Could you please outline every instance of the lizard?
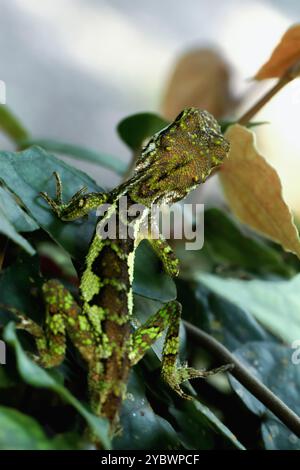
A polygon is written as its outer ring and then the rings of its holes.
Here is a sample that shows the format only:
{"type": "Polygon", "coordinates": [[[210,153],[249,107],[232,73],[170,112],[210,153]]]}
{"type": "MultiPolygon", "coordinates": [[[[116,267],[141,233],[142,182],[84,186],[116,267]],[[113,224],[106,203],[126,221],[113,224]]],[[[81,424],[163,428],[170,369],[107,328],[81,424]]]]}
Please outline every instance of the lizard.
{"type": "Polygon", "coordinates": [[[219,125],[213,116],[206,111],[195,108],[185,108],[173,122],[150,138],[137,159],[133,176],[108,193],[87,193],[86,187],[81,189],[65,204],[62,198],[62,183],[59,175],[54,173],[56,184],[56,195],[53,199],[46,192],[39,193],[62,221],[72,221],[88,215],[90,211],[108,204],[110,208],[99,219],[89,246],[80,280],[79,291],[80,305],[61,282],[54,279],[46,281],[42,287],[46,313],[43,327],[19,312],[15,312],[19,318],[18,327],[34,335],[37,352],[35,359],[40,365],[46,368],[57,366],[63,361],[66,350],[66,334],[83,358],[87,366],[90,406],[94,414],[108,419],[112,435],[117,432],[119,411],[126,392],[126,387],[130,370],[162,334],[167,331],[163,347],[161,373],[163,378],[175,392],[184,398],[191,398],[181,389],[181,384],[189,379],[206,377],[217,372],[226,370],[230,367],[226,365],[210,370],[198,370],[178,363],[179,341],[179,328],[181,316],[181,304],[176,300],[166,303],[142,325],[133,330],[132,325],[133,305],[132,290],[134,259],[137,246],[146,237],[160,259],[165,270],[171,276],[178,276],[179,262],[170,246],[161,234],[156,238],[143,229],[143,221],[150,216],[153,205],[171,204],[182,199],[191,191],[204,182],[215,168],[222,164],[229,151],[229,144],[223,136],[219,125]],[[119,232],[111,239],[102,237],[100,228],[114,216],[122,220],[122,224],[131,226],[133,236],[125,238],[119,236],[119,232]],[[142,216],[125,221],[117,205],[122,196],[126,196],[129,208],[136,204],[142,204],[142,216]]]}

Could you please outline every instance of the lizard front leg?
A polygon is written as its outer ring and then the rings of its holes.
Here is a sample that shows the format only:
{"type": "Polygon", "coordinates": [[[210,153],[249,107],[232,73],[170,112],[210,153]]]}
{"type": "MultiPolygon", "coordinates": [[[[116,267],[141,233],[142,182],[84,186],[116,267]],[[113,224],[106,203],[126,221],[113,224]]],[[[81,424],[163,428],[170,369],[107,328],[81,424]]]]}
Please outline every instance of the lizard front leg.
{"type": "Polygon", "coordinates": [[[152,238],[148,238],[148,241],[157,255],[161,261],[163,265],[164,271],[172,277],[178,276],[179,270],[179,261],[175,254],[173,250],[164,237],[160,233],[157,239],[152,238]]]}
{"type": "Polygon", "coordinates": [[[161,335],[166,328],[167,330],[162,356],[162,369],[161,373],[163,378],[175,392],[184,398],[192,398],[180,388],[181,383],[194,378],[204,378],[219,372],[223,372],[232,368],[231,364],[224,365],[218,368],[210,370],[198,370],[182,365],[177,365],[179,349],[179,329],[181,314],[181,304],[175,300],[164,305],[159,311],[148,319],[146,323],[137,329],[133,335],[132,349],[130,354],[131,366],[140,361],[146,352],[161,335]]]}
{"type": "Polygon", "coordinates": [[[106,202],[108,197],[107,193],[90,193],[86,194],[87,188],[83,187],[73,195],[69,202],[64,203],[62,199],[62,182],[57,172],[53,172],[56,182],[56,196],[53,200],[46,192],[41,192],[40,194],[50,206],[55,214],[63,221],[71,221],[87,215],[91,210],[95,209],[106,202]]]}
{"type": "Polygon", "coordinates": [[[172,248],[167,241],[160,231],[157,222],[153,216],[150,212],[147,217],[139,229],[138,238],[138,244],[141,240],[145,239],[147,240],[158,257],[162,263],[165,272],[172,277],[178,276],[179,272],[179,261],[174,252],[172,248]]]}

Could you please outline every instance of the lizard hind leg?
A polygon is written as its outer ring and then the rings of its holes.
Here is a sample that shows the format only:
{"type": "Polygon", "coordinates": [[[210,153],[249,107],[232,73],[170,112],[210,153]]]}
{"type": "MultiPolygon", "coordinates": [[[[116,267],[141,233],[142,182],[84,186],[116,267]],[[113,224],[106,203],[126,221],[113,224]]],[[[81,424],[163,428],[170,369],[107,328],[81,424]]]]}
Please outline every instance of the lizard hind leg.
{"type": "Polygon", "coordinates": [[[146,323],[137,329],[133,336],[133,342],[131,354],[130,353],[131,364],[134,365],[143,357],[145,353],[151,346],[161,335],[166,328],[167,330],[162,356],[162,378],[168,383],[171,388],[183,398],[190,399],[191,397],[184,392],[180,385],[184,382],[196,378],[204,378],[219,372],[223,372],[232,368],[231,364],[224,365],[215,369],[207,370],[199,370],[182,365],[177,364],[179,349],[179,330],[181,314],[181,304],[176,301],[172,301],[163,306],[157,313],[150,317],[146,323]]]}
{"type": "Polygon", "coordinates": [[[17,319],[16,328],[27,332],[34,338],[36,346],[37,353],[28,353],[31,358],[42,367],[49,368],[57,366],[61,363],[64,358],[66,345],[65,342],[65,327],[59,312],[60,305],[57,301],[57,297],[52,289],[57,288],[61,290],[63,286],[56,281],[48,281],[43,286],[43,290],[46,307],[45,325],[41,326],[25,314],[16,308],[4,305],[3,308],[12,313],[17,319]],[[51,301],[49,305],[46,304],[47,291],[49,295],[52,291],[51,297],[51,301]]]}
{"type": "MultiPolygon", "coordinates": [[[[43,327],[23,313],[12,307],[2,306],[12,313],[17,319],[16,328],[27,331],[34,338],[37,350],[37,354],[30,354],[33,360],[43,367],[50,368],[57,366],[63,361],[66,349],[66,330],[67,328],[76,340],[77,329],[76,327],[79,320],[79,316],[80,308],[66,288],[57,280],[51,280],[44,283],[42,288],[46,313],[43,327]]],[[[89,332],[84,332],[80,344],[78,340],[76,344],[82,354],[88,351],[89,347],[81,344],[87,336],[89,332]]]]}

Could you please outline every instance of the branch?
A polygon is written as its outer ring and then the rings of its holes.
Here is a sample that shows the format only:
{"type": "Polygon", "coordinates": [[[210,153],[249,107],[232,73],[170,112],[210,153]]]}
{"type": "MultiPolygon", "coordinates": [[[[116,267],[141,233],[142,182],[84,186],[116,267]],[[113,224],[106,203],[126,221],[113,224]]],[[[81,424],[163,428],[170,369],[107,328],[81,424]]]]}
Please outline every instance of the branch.
{"type": "Polygon", "coordinates": [[[300,70],[300,62],[296,62],[293,66],[291,66],[269,91],[250,108],[244,115],[239,118],[237,122],[238,124],[246,126],[253,116],[270,101],[270,99],[274,97],[280,90],[293,80],[299,76],[300,70]]]}
{"type": "Polygon", "coordinates": [[[215,339],[205,332],[186,321],[183,322],[187,330],[188,335],[196,339],[199,346],[204,347],[214,356],[224,363],[231,363],[235,366],[229,373],[233,376],[249,391],[261,402],[295,434],[300,438],[300,418],[283,402],[270,390],[250,373],[231,352],[215,339]]]}
{"type": "Polygon", "coordinates": [[[279,79],[273,87],[260,99],[242,116],[239,118],[237,122],[238,124],[246,126],[254,115],[269,102],[271,98],[272,98],[285,86],[294,78],[287,77],[289,78],[283,78],[279,79]]]}

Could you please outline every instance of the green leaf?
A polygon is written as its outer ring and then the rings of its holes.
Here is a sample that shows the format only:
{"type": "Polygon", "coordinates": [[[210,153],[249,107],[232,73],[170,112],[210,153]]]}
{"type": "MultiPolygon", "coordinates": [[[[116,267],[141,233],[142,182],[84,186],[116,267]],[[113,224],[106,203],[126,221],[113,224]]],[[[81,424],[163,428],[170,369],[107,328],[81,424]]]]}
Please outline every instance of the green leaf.
{"type": "Polygon", "coordinates": [[[11,193],[10,193],[4,188],[0,186],[0,206],[1,210],[5,213],[6,218],[8,219],[18,232],[28,232],[36,230],[39,228],[35,222],[18,204],[16,200],[11,193]]]}
{"type": "Polygon", "coordinates": [[[200,284],[193,289],[189,289],[187,285],[181,281],[178,285],[178,298],[183,304],[183,317],[188,320],[200,328],[206,331],[231,350],[235,349],[249,341],[268,341],[272,339],[271,337],[248,311],[241,308],[206,288],[200,284]],[[194,297],[194,306],[190,307],[187,303],[187,297],[191,298],[194,297]]]}
{"type": "Polygon", "coordinates": [[[53,197],[55,196],[55,183],[52,172],[56,171],[60,174],[63,185],[63,191],[65,200],[69,200],[74,193],[83,186],[87,186],[89,191],[101,192],[102,191],[91,178],[82,172],[71,167],[62,161],[49,154],[39,147],[33,147],[20,153],[6,152],[0,152],[0,176],[10,190],[19,197],[32,217],[42,228],[48,232],[51,237],[75,258],[80,258],[85,254],[95,226],[95,217],[90,216],[88,222],[77,221],[70,223],[62,222],[53,214],[45,201],[39,196],[39,192],[46,191],[53,197]]]}
{"type": "Polygon", "coordinates": [[[74,158],[78,160],[87,161],[98,164],[105,168],[111,170],[120,175],[124,174],[127,168],[127,164],[121,160],[114,156],[109,155],[101,153],[91,149],[68,143],[65,143],[53,140],[45,139],[29,139],[31,140],[22,141],[18,148],[22,149],[26,149],[32,146],[39,146],[48,151],[66,155],[74,158]]]}
{"type": "Polygon", "coordinates": [[[202,414],[197,412],[194,405],[184,403],[182,407],[184,409],[179,409],[172,405],[169,409],[170,413],[176,421],[177,426],[179,430],[178,435],[185,448],[189,450],[204,450],[213,449],[215,441],[214,438],[214,433],[204,418],[202,414]]]}
{"type": "Polygon", "coordinates": [[[16,356],[18,370],[20,375],[24,381],[34,387],[41,388],[45,388],[57,393],[58,395],[77,410],[86,421],[100,441],[105,449],[110,449],[110,440],[108,436],[109,431],[109,427],[108,423],[105,419],[97,417],[88,411],[86,407],[79,402],[69,391],[48,372],[30,360],[23,350],[15,331],[15,325],[11,322],[6,327],[4,333],[4,340],[14,348],[16,356]]]}
{"type": "Polygon", "coordinates": [[[240,269],[244,269],[254,273],[259,273],[263,274],[272,273],[288,276],[292,274],[291,268],[284,263],[282,256],[272,248],[257,239],[244,235],[237,225],[233,222],[231,218],[218,209],[210,209],[205,212],[205,244],[211,257],[215,262],[237,266],[240,269]]]}
{"type": "Polygon", "coordinates": [[[159,259],[152,249],[148,242],[145,240],[140,243],[137,249],[136,253],[134,271],[133,289],[135,293],[145,297],[165,302],[176,299],[176,287],[174,282],[168,275],[163,272],[159,259]]]}
{"type": "Polygon", "coordinates": [[[195,413],[197,412],[201,414],[208,424],[218,433],[225,437],[233,447],[237,448],[241,450],[245,450],[245,447],[240,443],[236,437],[221,421],[212,411],[198,400],[194,399],[191,404],[185,404],[185,406],[194,406],[195,413]]]}
{"type": "Polygon", "coordinates": [[[22,140],[29,138],[29,134],[27,130],[23,126],[18,119],[9,109],[6,105],[0,105],[0,128],[11,140],[17,144],[22,140]]]}
{"type": "Polygon", "coordinates": [[[32,254],[36,253],[34,249],[25,238],[17,232],[22,232],[33,231],[38,229],[38,226],[31,217],[27,215],[25,211],[19,206],[13,196],[6,190],[0,186],[0,232],[5,235],[24,249],[27,253],[32,254]]]}
{"type": "Polygon", "coordinates": [[[37,244],[37,250],[40,257],[44,257],[49,258],[54,262],[61,272],[63,277],[67,276],[76,278],[77,274],[73,264],[70,257],[65,250],[64,250],[58,245],[52,242],[45,241],[37,244]]]}
{"type": "Polygon", "coordinates": [[[0,450],[66,450],[78,448],[79,436],[66,434],[58,435],[51,439],[46,436],[42,428],[36,420],[29,416],[24,414],[17,410],[8,407],[0,406],[0,450]]]}
{"type": "Polygon", "coordinates": [[[117,129],[119,135],[124,142],[134,151],[139,150],[142,146],[145,139],[150,137],[165,127],[169,125],[169,122],[157,115],[153,113],[139,113],[128,117],[124,119],[118,124],[117,129]]]}
{"type": "Polygon", "coordinates": [[[6,216],[0,207],[0,233],[2,233],[21,247],[28,253],[32,255],[36,252],[35,251],[34,248],[30,245],[28,241],[18,233],[13,225],[6,216]]]}
{"type": "MultiPolygon", "coordinates": [[[[21,257],[20,256],[17,262],[0,273],[0,304],[13,307],[23,312],[35,320],[39,320],[37,313],[38,300],[36,296],[30,295],[31,292],[35,292],[37,288],[40,289],[43,281],[39,273],[39,261],[37,256],[31,257],[25,255],[21,257]]],[[[5,324],[13,318],[11,314],[2,317],[1,313],[0,320],[0,324],[5,324]]]]}
{"type": "Polygon", "coordinates": [[[199,401],[195,400],[189,401],[184,400],[180,405],[180,407],[172,405],[169,408],[170,414],[175,418],[179,432],[180,439],[185,447],[190,450],[207,450],[215,448],[215,434],[221,434],[224,438],[224,443],[225,445],[243,450],[244,447],[227,427],[223,425],[221,421],[204,405],[199,401]]]}
{"type": "MultiPolygon", "coordinates": [[[[299,394],[300,390],[300,370],[299,365],[293,364],[292,357],[294,349],[268,342],[250,342],[239,348],[234,353],[238,358],[253,373],[277,396],[290,408],[299,416],[300,412],[299,394]]],[[[238,382],[232,377],[230,377],[231,384],[239,397],[252,412],[262,417],[262,434],[266,449],[295,450],[300,450],[300,439],[294,434],[284,425],[261,403],[238,382]]]]}
{"type": "MultiPolygon", "coordinates": [[[[221,121],[220,124],[222,132],[222,133],[226,133],[225,132],[230,126],[238,123],[238,121],[221,121]]],[[[262,125],[269,124],[269,121],[255,121],[251,122],[248,122],[246,125],[247,128],[251,128],[262,125]]]]}
{"type": "Polygon", "coordinates": [[[51,442],[46,436],[40,425],[32,418],[14,409],[2,406],[0,406],[0,450],[48,450],[53,449],[51,442]]]}
{"type": "Polygon", "coordinates": [[[181,448],[180,442],[176,433],[170,424],[163,418],[155,414],[145,394],[145,388],[141,379],[134,370],[131,374],[128,386],[127,397],[123,404],[121,412],[121,425],[123,429],[122,434],[114,439],[113,444],[113,449],[126,450],[152,449],[159,450],[168,450],[181,448]]]}
{"type": "Polygon", "coordinates": [[[223,279],[214,275],[203,273],[198,275],[198,280],[213,291],[221,296],[237,305],[241,308],[248,311],[270,331],[279,338],[289,343],[300,338],[300,299],[299,295],[300,283],[300,274],[289,280],[272,281],[270,280],[255,280],[245,281],[237,279],[223,279]]]}

